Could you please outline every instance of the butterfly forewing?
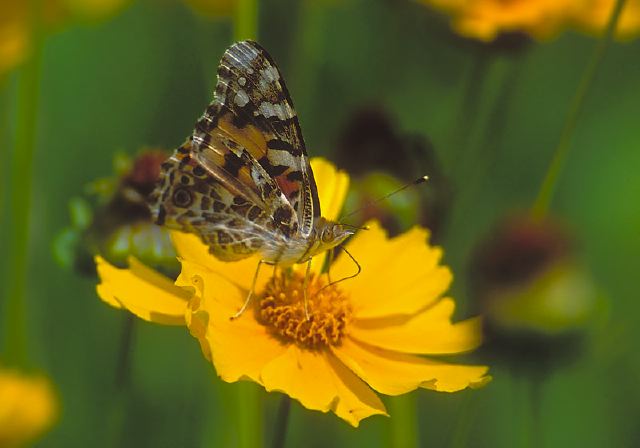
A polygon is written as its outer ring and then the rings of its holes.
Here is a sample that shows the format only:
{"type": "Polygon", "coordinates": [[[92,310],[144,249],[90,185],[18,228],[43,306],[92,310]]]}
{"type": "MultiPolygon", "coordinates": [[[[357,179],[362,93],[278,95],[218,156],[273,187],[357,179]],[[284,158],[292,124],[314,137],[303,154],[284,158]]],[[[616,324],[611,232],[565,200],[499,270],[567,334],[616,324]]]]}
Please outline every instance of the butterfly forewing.
{"type": "Polygon", "coordinates": [[[315,220],[321,215],[315,183],[308,159],[303,138],[293,104],[280,72],[268,53],[255,42],[245,41],[234,44],[225,52],[218,69],[218,81],[214,100],[196,126],[194,141],[196,149],[214,133],[230,138],[246,150],[275,182],[293,209],[302,235],[309,236],[315,220]]]}

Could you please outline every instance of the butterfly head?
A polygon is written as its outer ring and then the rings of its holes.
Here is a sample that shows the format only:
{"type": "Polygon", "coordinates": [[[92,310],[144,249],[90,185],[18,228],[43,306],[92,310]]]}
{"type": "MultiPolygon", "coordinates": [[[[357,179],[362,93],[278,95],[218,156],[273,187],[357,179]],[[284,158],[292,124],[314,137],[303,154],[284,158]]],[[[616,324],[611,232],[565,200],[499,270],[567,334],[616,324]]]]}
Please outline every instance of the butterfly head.
{"type": "Polygon", "coordinates": [[[309,251],[309,255],[313,256],[330,249],[338,245],[355,233],[355,229],[347,227],[340,223],[329,221],[321,217],[317,222],[315,228],[315,237],[313,243],[314,247],[309,251]]]}

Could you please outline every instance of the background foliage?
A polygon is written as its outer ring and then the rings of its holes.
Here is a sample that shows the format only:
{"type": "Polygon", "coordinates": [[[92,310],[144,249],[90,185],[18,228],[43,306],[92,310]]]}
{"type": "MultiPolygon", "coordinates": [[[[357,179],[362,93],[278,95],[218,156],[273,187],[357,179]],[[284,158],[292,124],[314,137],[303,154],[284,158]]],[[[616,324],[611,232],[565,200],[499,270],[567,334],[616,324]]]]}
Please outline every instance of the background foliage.
{"type": "MultiPolygon", "coordinates": [[[[114,151],[133,153],[146,146],[173,148],[182,142],[211,97],[218,59],[232,39],[231,24],[223,18],[203,18],[178,1],[137,1],[109,20],[73,23],[55,31],[44,41],[37,126],[30,228],[27,303],[28,347],[33,363],[51,375],[63,402],[60,423],[37,444],[42,447],[93,446],[103,439],[106,446],[228,446],[227,428],[236,424],[228,397],[234,388],[254,388],[254,384],[222,385],[186,330],[140,323],[135,328],[131,379],[127,395],[113,395],[119,340],[126,316],[97,300],[94,282],[60,269],[52,255],[52,241],[69,222],[67,203],[91,180],[111,174],[114,151]],[[114,428],[124,424],[125,440],[113,441],[114,428]]],[[[296,104],[310,153],[334,158],[338,139],[353,112],[365,106],[384,109],[402,132],[427,136],[457,193],[444,239],[445,261],[455,272],[453,295],[459,301],[458,318],[466,316],[473,310],[466,287],[469,253],[500,217],[531,205],[558,140],[568,107],[595,43],[595,38],[568,32],[551,41],[531,44],[525,52],[498,52],[453,35],[439,15],[414,2],[357,0],[326,2],[265,1],[261,4],[259,39],[279,63],[296,104]]],[[[540,415],[539,427],[532,427],[527,381],[499,366],[492,366],[493,382],[485,389],[446,395],[423,391],[414,394],[419,406],[419,439],[424,446],[527,447],[530,433],[538,430],[544,447],[638,446],[640,434],[637,424],[640,413],[639,303],[637,289],[640,246],[640,175],[640,131],[640,41],[612,44],[588,95],[552,210],[575,234],[584,263],[609,299],[584,355],[576,363],[553,371],[536,393],[540,415]]],[[[376,417],[366,420],[357,431],[330,415],[308,412],[294,403],[287,446],[385,446],[390,420],[376,417]]],[[[12,236],[6,229],[9,167],[16,113],[17,75],[9,74],[0,87],[1,123],[2,248],[12,236]]],[[[267,441],[276,407],[276,397],[265,394],[267,441]]],[[[3,274],[12,260],[3,248],[1,261],[3,274]]]]}

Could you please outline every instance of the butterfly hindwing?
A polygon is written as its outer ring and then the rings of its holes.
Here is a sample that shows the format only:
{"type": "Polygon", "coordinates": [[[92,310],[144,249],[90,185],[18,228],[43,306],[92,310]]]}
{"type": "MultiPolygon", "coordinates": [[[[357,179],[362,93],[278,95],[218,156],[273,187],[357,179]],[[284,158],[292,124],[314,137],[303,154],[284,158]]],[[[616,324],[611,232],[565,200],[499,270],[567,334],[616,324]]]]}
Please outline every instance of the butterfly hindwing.
{"type": "MultiPolygon", "coordinates": [[[[283,233],[282,224],[277,222],[254,191],[231,175],[240,173],[229,173],[221,167],[213,174],[193,157],[191,141],[186,141],[163,165],[159,184],[150,197],[150,206],[153,218],[156,223],[175,229],[197,234],[209,247],[211,252],[221,260],[230,261],[244,258],[258,251],[279,232],[283,233]]],[[[238,170],[251,170],[245,165],[239,165],[238,170]]]]}

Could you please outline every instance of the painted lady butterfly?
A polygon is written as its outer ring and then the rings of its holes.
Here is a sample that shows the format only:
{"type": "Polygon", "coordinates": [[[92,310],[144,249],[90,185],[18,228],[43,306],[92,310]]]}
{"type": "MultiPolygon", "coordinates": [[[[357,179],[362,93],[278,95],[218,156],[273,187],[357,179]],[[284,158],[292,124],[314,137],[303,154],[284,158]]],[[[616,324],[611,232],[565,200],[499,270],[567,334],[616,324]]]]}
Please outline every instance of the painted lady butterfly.
{"type": "Polygon", "coordinates": [[[257,42],[243,41],[229,46],[220,61],[214,99],[196,124],[193,133],[163,165],[160,182],[150,197],[150,206],[155,222],[171,228],[197,234],[217,258],[224,261],[236,261],[258,253],[261,258],[247,300],[236,317],[245,310],[251,298],[260,266],[264,263],[285,267],[298,263],[307,263],[307,281],[312,257],[338,245],[355,231],[321,217],[317,189],[295,110],[281,74],[271,56],[257,42]]]}

